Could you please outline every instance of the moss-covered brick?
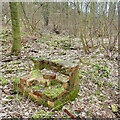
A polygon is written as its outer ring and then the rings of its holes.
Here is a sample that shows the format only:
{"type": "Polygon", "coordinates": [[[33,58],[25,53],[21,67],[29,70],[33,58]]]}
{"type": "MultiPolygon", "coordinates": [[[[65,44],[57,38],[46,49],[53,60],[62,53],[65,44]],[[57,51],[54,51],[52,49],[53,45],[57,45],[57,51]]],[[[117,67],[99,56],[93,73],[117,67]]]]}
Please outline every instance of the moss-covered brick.
{"type": "Polygon", "coordinates": [[[36,91],[33,91],[33,95],[34,94],[41,97],[42,99],[43,97],[43,96],[40,92],[36,91]]]}
{"type": "Polygon", "coordinates": [[[41,90],[42,89],[43,91],[44,85],[41,84],[41,85],[38,84],[34,86],[31,86],[31,89],[36,90],[41,90]]]}
{"type": "Polygon", "coordinates": [[[68,82],[65,83],[61,86],[65,89],[67,89],[69,84],[68,83],[68,82]]]}
{"type": "Polygon", "coordinates": [[[54,73],[52,73],[48,72],[50,73],[45,73],[43,76],[44,79],[55,79],[56,78],[56,74],[54,73]]]}
{"type": "Polygon", "coordinates": [[[62,74],[58,74],[60,75],[57,75],[56,80],[61,83],[63,83],[61,84],[65,83],[69,81],[69,76],[67,76],[62,74]]]}
{"type": "MultiPolygon", "coordinates": [[[[57,61],[45,59],[39,58],[41,59],[36,59],[34,58],[32,59],[35,65],[36,69],[36,70],[31,71],[30,74],[25,76],[21,77],[20,82],[21,83],[16,86],[19,87],[24,96],[28,97],[28,96],[34,101],[45,106],[48,106],[50,109],[60,105],[67,101],[71,101],[75,99],[77,97],[79,90],[79,81],[78,70],[79,66],[76,64],[64,61],[57,61]]],[[[61,106],[56,109],[58,109],[62,107],[62,104],[61,106]]]]}
{"type": "Polygon", "coordinates": [[[69,92],[66,96],[66,99],[67,101],[71,101],[76,100],[74,99],[78,97],[79,88],[74,89],[73,87],[70,92],[69,90],[69,92]]]}
{"type": "Polygon", "coordinates": [[[37,58],[31,60],[34,62],[36,68],[39,68],[41,71],[41,68],[44,69],[42,68],[51,69],[55,71],[58,71],[63,74],[68,74],[68,73],[73,71],[79,67],[78,64],[75,64],[71,62],[67,61],[56,61],[50,60],[52,61],[42,58],[35,59],[37,58]]]}
{"type": "Polygon", "coordinates": [[[62,97],[66,92],[66,90],[65,90],[59,94],[58,98],[62,97]]]}
{"type": "Polygon", "coordinates": [[[21,89],[22,94],[24,90],[24,89],[23,85],[19,84],[16,85],[21,89]]]}
{"type": "Polygon", "coordinates": [[[29,96],[29,92],[28,91],[24,91],[24,96],[27,97],[29,96]]]}
{"type": "Polygon", "coordinates": [[[60,95],[58,94],[61,94],[64,90],[64,88],[55,86],[53,87],[48,87],[43,90],[42,95],[43,93],[46,97],[46,99],[53,101],[60,95]]]}
{"type": "Polygon", "coordinates": [[[78,69],[77,69],[75,70],[74,70],[70,77],[70,89],[75,88],[75,89],[79,87],[79,82],[78,69]]]}
{"type": "Polygon", "coordinates": [[[38,96],[32,93],[29,93],[30,96],[35,99],[38,100],[38,96]]]}
{"type": "Polygon", "coordinates": [[[31,74],[27,74],[29,75],[26,75],[20,78],[20,83],[25,85],[26,84],[26,80],[30,78],[31,76],[31,74]]]}

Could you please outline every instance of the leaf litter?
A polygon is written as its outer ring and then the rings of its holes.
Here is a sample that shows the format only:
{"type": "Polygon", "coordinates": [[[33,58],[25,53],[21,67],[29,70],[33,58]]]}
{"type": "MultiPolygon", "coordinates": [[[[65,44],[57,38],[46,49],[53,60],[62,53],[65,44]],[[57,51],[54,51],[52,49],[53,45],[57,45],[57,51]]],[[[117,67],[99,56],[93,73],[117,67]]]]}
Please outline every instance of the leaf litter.
{"type": "MultiPolygon", "coordinates": [[[[46,112],[50,111],[48,108],[33,102],[26,98],[13,92],[13,81],[16,77],[20,77],[26,74],[31,70],[35,68],[31,60],[28,61],[27,57],[42,57],[51,58],[55,60],[67,60],[71,61],[80,65],[79,72],[79,77],[80,83],[79,81],[80,89],[77,98],[72,102],[63,106],[66,108],[70,107],[70,111],[74,110],[78,111],[77,115],[81,118],[115,118],[120,117],[119,111],[118,110],[120,107],[118,103],[119,90],[118,81],[118,61],[116,60],[117,52],[115,55],[113,60],[108,59],[103,56],[106,54],[102,47],[100,46],[93,52],[87,55],[84,54],[81,43],[79,38],[72,39],[68,37],[57,35],[51,35],[47,34],[42,38],[38,38],[36,39],[32,36],[22,36],[23,41],[22,42],[22,47],[21,56],[19,57],[13,55],[9,55],[11,48],[11,43],[6,37],[6,40],[2,41],[2,62],[0,67],[1,69],[2,75],[0,79],[0,92],[1,96],[0,101],[2,107],[0,107],[0,118],[5,118],[22,117],[20,118],[32,117],[33,114],[42,110],[46,112]],[[83,62],[79,62],[81,57],[82,61],[83,62]]],[[[53,118],[69,118],[63,111],[59,110],[60,111],[53,111],[50,117],[53,118]]]]}

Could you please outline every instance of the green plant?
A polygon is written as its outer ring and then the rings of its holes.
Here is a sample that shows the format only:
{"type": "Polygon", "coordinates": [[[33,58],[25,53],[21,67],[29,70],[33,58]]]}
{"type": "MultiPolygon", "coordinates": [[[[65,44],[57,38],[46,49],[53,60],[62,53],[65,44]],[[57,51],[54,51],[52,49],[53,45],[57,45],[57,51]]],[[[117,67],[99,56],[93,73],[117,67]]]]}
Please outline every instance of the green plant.
{"type": "Polygon", "coordinates": [[[10,73],[14,71],[13,69],[5,69],[5,73],[8,74],[6,73],[10,73]]]}
{"type": "Polygon", "coordinates": [[[81,73],[86,74],[87,74],[87,72],[83,70],[80,70],[81,73]]]}
{"type": "Polygon", "coordinates": [[[14,97],[10,96],[5,97],[8,99],[12,99],[14,97]]]}
{"type": "Polygon", "coordinates": [[[100,95],[100,91],[97,90],[96,89],[94,94],[95,96],[100,95]]]}
{"type": "Polygon", "coordinates": [[[120,87],[115,88],[120,91],[120,87]]]}
{"type": "Polygon", "coordinates": [[[99,96],[99,98],[98,99],[103,102],[104,100],[105,102],[106,98],[105,96],[99,96]]]}
{"type": "Polygon", "coordinates": [[[113,83],[111,82],[107,82],[107,85],[110,87],[114,86],[113,85],[113,83]]]}
{"type": "Polygon", "coordinates": [[[17,99],[21,100],[22,98],[20,94],[17,94],[16,97],[17,99]]]}
{"type": "Polygon", "coordinates": [[[4,86],[6,83],[5,79],[2,77],[0,79],[1,79],[0,84],[4,86]]]}
{"type": "Polygon", "coordinates": [[[22,61],[18,61],[13,64],[20,64],[21,62],[22,61]]]}
{"type": "Polygon", "coordinates": [[[96,83],[98,86],[99,87],[103,86],[102,85],[102,83],[98,80],[96,83]]]}

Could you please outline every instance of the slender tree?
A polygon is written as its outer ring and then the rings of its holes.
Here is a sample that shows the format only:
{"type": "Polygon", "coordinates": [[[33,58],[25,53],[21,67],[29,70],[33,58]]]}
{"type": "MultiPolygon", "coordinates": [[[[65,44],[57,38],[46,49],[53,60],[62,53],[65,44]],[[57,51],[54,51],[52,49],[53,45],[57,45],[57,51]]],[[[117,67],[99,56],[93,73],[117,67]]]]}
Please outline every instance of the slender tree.
{"type": "Polygon", "coordinates": [[[89,21],[89,25],[90,35],[90,39],[92,47],[93,50],[94,48],[93,40],[92,29],[92,25],[93,19],[92,21],[93,15],[93,11],[94,13],[93,8],[94,3],[92,1],[90,5],[90,10],[89,21]]]}
{"type": "Polygon", "coordinates": [[[43,25],[48,26],[49,20],[49,3],[47,2],[45,3],[43,3],[43,7],[42,12],[45,23],[45,24],[43,25]]]}
{"type": "MultiPolygon", "coordinates": [[[[12,51],[12,53],[18,53],[21,51],[21,42],[20,27],[19,19],[18,10],[18,3],[16,2],[11,2],[9,3],[11,14],[12,28],[13,36],[12,51]]],[[[15,54],[17,55],[19,54],[15,54]]]]}
{"type": "MultiPolygon", "coordinates": [[[[83,30],[82,25],[82,11],[80,11],[80,3],[78,1],[78,9],[77,10],[79,15],[80,25],[80,36],[83,46],[83,48],[86,55],[88,53],[87,48],[85,44],[84,38],[83,36],[83,32],[82,28],[83,30]]],[[[81,4],[81,10],[82,8],[82,2],[81,4]]]]}

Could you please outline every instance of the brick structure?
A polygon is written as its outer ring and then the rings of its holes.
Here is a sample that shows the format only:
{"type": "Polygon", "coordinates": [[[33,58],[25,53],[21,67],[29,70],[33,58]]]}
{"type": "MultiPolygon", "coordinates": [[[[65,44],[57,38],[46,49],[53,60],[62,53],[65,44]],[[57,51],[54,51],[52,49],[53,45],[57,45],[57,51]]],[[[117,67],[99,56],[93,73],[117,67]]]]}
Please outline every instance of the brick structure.
{"type": "Polygon", "coordinates": [[[36,58],[32,58],[33,63],[34,61],[35,68],[34,72],[24,76],[20,78],[20,82],[17,84],[15,84],[25,96],[27,97],[29,96],[37,102],[41,104],[48,105],[51,107],[54,107],[60,104],[65,101],[73,99],[76,97],[79,90],[79,86],[78,71],[79,65],[65,61],[61,61],[49,60],[41,58],[37,59],[36,58]]]}

